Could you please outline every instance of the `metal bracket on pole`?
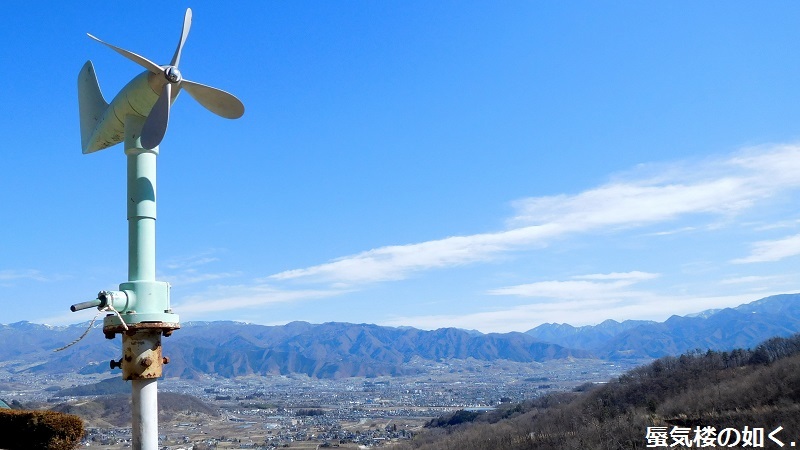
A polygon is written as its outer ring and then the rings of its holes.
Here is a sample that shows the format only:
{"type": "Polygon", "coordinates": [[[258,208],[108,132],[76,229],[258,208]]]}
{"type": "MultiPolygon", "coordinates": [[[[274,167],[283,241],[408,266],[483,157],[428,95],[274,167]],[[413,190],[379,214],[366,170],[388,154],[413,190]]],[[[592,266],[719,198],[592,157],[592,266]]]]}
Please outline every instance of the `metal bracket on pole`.
{"type": "Polygon", "coordinates": [[[133,333],[123,335],[123,354],[121,362],[122,376],[124,380],[141,380],[156,379],[162,376],[162,369],[164,364],[169,361],[163,358],[161,342],[161,332],[157,330],[140,330],[133,333]]]}

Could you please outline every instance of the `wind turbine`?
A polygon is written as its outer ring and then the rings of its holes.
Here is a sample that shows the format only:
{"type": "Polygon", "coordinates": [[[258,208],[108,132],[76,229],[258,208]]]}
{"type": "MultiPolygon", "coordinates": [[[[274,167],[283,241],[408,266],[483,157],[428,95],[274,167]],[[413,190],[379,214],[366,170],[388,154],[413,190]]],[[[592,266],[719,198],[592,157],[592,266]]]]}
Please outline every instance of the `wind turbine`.
{"type": "Polygon", "coordinates": [[[127,161],[127,203],[129,252],[128,281],[121,284],[118,291],[101,291],[95,300],[72,305],[71,310],[76,311],[93,307],[110,312],[104,319],[103,331],[107,338],[113,339],[117,333],[122,335],[122,359],[111,362],[111,368],[121,367],[123,379],[132,381],[132,424],[133,446],[135,450],[158,450],[157,380],[162,374],[162,366],[169,361],[162,356],[161,338],[180,328],[179,318],[171,309],[169,299],[169,283],[155,280],[156,161],[158,148],[167,130],[171,105],[182,88],[208,110],[224,118],[235,119],[243,116],[244,106],[235,96],[219,89],[184,79],[178,68],[182,51],[191,26],[192,10],[187,8],[178,45],[169,64],[159,65],[137,54],[105,42],[89,34],[92,38],[146,69],[132,80],[108,104],[104,99],[91,61],[87,61],[79,73],[78,86],[82,150],[84,154],[95,152],[123,142],[127,161]]]}
{"type": "Polygon", "coordinates": [[[147,70],[126,85],[109,104],[103,99],[91,61],[87,61],[79,75],[79,99],[83,153],[90,153],[112,146],[122,141],[125,125],[122,121],[126,114],[146,118],[141,131],[141,146],[146,149],[153,149],[159,145],[167,129],[171,104],[183,88],[193,98],[210,111],[222,117],[234,119],[243,116],[244,108],[242,102],[228,92],[183,78],[178,68],[183,47],[190,29],[192,16],[191,9],[187,9],[179,42],[169,65],[159,65],[137,54],[105,42],[90,34],[89,37],[107,46],[147,70]]]}

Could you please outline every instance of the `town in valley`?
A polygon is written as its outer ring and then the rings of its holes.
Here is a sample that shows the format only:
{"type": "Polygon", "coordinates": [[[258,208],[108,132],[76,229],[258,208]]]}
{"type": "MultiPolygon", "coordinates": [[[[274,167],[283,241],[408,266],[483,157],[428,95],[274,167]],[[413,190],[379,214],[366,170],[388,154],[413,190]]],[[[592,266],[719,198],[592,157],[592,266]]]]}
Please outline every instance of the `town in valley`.
{"type": "MultiPolygon", "coordinates": [[[[173,405],[168,412],[161,410],[159,427],[159,447],[164,450],[319,448],[365,448],[383,446],[411,438],[430,420],[452,411],[462,409],[478,411],[496,408],[503,403],[516,403],[550,392],[572,390],[585,383],[602,383],[634,367],[637,363],[581,359],[531,363],[450,359],[439,361],[417,360],[412,363],[424,366],[424,374],[414,376],[326,379],[319,379],[297,374],[225,378],[211,375],[198,379],[165,378],[159,381],[160,403],[172,393],[181,395],[176,401],[191,398],[203,407],[173,405]]],[[[67,406],[84,420],[87,433],[81,448],[131,449],[131,428],[124,420],[130,397],[122,388],[110,410],[100,408],[95,402],[104,396],[62,394],[65,389],[94,383],[118,376],[107,373],[89,375],[69,374],[61,376],[21,373],[0,368],[0,397],[8,403],[46,409],[67,406]]]]}

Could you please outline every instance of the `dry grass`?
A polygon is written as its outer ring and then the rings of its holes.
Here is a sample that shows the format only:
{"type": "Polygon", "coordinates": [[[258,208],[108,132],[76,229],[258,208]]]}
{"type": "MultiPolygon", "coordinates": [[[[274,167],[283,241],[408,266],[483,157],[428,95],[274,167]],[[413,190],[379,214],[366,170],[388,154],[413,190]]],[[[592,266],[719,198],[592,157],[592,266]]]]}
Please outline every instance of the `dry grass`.
{"type": "Polygon", "coordinates": [[[74,415],[50,411],[40,411],[10,410],[0,410],[0,448],[11,450],[74,450],[84,435],[84,426],[82,420],[74,415]]]}

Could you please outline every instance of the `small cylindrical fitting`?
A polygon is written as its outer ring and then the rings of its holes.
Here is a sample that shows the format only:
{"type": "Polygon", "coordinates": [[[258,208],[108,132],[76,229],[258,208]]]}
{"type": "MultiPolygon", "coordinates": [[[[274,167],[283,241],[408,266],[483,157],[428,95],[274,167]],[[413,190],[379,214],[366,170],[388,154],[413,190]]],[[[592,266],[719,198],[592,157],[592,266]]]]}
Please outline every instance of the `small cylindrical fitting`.
{"type": "Polygon", "coordinates": [[[100,308],[111,307],[119,311],[123,311],[129,307],[129,295],[124,291],[102,291],[98,293],[98,299],[101,303],[100,308]]]}
{"type": "Polygon", "coordinates": [[[94,307],[102,307],[102,301],[99,299],[92,300],[72,305],[69,309],[73,312],[77,312],[77,311],[94,307]]]}

